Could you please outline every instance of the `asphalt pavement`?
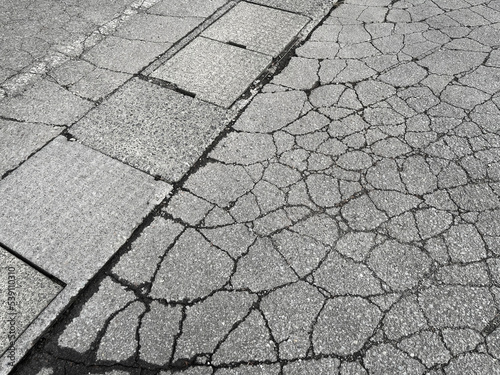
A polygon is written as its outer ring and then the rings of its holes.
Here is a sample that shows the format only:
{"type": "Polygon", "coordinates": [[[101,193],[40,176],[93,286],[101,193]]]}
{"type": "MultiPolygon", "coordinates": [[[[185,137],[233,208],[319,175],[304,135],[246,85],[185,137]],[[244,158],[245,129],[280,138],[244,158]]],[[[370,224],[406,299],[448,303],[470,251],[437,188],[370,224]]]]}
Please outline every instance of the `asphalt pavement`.
{"type": "Polygon", "coordinates": [[[9,2],[2,6],[0,76],[0,232],[1,299],[0,374],[31,375],[210,375],[256,374],[269,375],[437,375],[500,374],[500,2],[496,0],[313,0],[229,1],[225,0],[88,2],[9,2]]]}

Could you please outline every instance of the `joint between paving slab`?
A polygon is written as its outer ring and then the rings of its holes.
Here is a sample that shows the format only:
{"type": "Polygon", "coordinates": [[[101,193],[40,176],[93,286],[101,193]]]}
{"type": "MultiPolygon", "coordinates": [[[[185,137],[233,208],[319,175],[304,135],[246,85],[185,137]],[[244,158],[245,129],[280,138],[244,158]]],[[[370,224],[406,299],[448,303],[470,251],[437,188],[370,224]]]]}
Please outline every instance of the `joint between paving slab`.
{"type": "Polygon", "coordinates": [[[43,275],[56,284],[64,288],[67,284],[62,281],[37,265],[23,256],[18,253],[5,244],[1,242],[0,243],[0,248],[2,248],[15,257],[19,259],[25,263],[29,266],[37,271],[43,275]]]}
{"type": "Polygon", "coordinates": [[[174,44],[165,52],[158,57],[146,67],[139,72],[139,75],[148,76],[150,75],[168,60],[185,47],[205,30],[231,9],[238,4],[233,0],[232,0],[223,6],[215,11],[212,15],[207,18],[194,29],[174,44]]]}

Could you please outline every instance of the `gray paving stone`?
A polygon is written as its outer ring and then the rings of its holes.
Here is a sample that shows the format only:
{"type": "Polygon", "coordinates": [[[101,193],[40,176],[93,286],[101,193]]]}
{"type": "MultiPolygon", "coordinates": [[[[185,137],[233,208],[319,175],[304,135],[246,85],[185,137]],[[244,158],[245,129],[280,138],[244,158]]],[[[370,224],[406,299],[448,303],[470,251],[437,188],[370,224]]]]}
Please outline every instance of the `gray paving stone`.
{"type": "Polygon", "coordinates": [[[14,121],[0,120],[0,176],[10,170],[15,168],[32,154],[42,147],[61,132],[62,128],[47,125],[30,123],[19,123],[14,121]]]}
{"type": "Polygon", "coordinates": [[[496,375],[500,374],[500,365],[497,360],[486,354],[482,353],[467,353],[459,357],[453,359],[445,369],[446,375],[473,374],[475,373],[480,374],[489,374],[496,375]]]}
{"type": "Polygon", "coordinates": [[[373,272],[363,264],[357,263],[349,259],[344,259],[336,252],[332,251],[318,270],[314,272],[314,276],[315,284],[325,289],[331,294],[335,296],[349,295],[354,296],[369,296],[383,293],[380,282],[377,278],[373,276],[373,272]]]}
{"type": "Polygon", "coordinates": [[[225,43],[230,42],[236,43],[244,46],[248,49],[269,55],[273,57],[277,57],[309,21],[309,19],[300,15],[254,4],[245,2],[240,2],[202,33],[203,36],[220,41],[225,43]]]}
{"type": "Polygon", "coordinates": [[[305,134],[312,133],[317,130],[325,128],[330,122],[330,121],[326,116],[322,115],[315,111],[310,111],[304,116],[295,121],[286,127],[284,131],[293,135],[301,135],[305,134]]]}
{"type": "Polygon", "coordinates": [[[342,168],[348,170],[360,170],[369,168],[372,164],[372,159],[370,155],[362,151],[351,151],[353,152],[348,152],[340,156],[337,160],[337,164],[342,168]]]}
{"type": "Polygon", "coordinates": [[[358,95],[361,102],[366,106],[374,104],[378,102],[386,99],[390,97],[396,93],[396,89],[392,86],[379,81],[371,80],[360,82],[360,83],[356,85],[356,91],[358,95]]]}
{"type": "Polygon", "coordinates": [[[443,232],[449,228],[452,224],[453,216],[449,212],[433,209],[435,208],[430,208],[417,211],[415,214],[416,221],[420,236],[424,239],[427,239],[435,236],[443,232]]]}
{"type": "Polygon", "coordinates": [[[7,251],[2,247],[0,247],[0,283],[3,286],[0,293],[0,315],[2,319],[0,326],[0,354],[6,354],[7,357],[15,359],[16,355],[15,349],[16,347],[15,343],[17,339],[26,328],[53,299],[64,287],[58,284],[7,251]]]}
{"type": "Polygon", "coordinates": [[[152,223],[143,231],[138,239],[131,245],[131,249],[126,254],[122,255],[116,265],[112,268],[112,272],[119,277],[136,286],[150,282],[157,268],[158,264],[168,248],[183,229],[181,225],[172,221],[156,217],[152,223]]]}
{"type": "Polygon", "coordinates": [[[48,80],[44,79],[39,81],[33,86],[22,94],[17,96],[13,96],[0,101],[0,115],[4,117],[28,122],[41,123],[55,125],[71,125],[93,107],[93,103],[80,98],[70,93],[58,85],[48,80]]]}
{"type": "Polygon", "coordinates": [[[367,371],[363,368],[359,362],[345,362],[341,363],[340,371],[340,375],[366,375],[367,371]]]}
{"type": "Polygon", "coordinates": [[[148,213],[166,196],[171,187],[142,173],[75,142],[68,142],[64,137],[58,137],[0,183],[0,204],[3,208],[0,214],[1,230],[0,241],[64,282],[85,281],[91,278],[121,246],[148,213]]]}
{"type": "Polygon", "coordinates": [[[127,360],[135,355],[137,348],[136,332],[139,321],[139,316],[143,314],[145,310],[145,306],[140,302],[134,302],[116,315],[110,322],[106,329],[106,332],[100,342],[97,352],[97,359],[101,360],[118,362],[127,360]]]}
{"type": "Polygon", "coordinates": [[[288,65],[281,73],[274,77],[271,83],[288,87],[297,90],[305,90],[312,89],[319,80],[318,74],[319,64],[316,60],[297,57],[292,57],[288,65]]]}
{"type": "Polygon", "coordinates": [[[170,199],[168,207],[165,210],[176,219],[180,219],[191,225],[196,225],[202,220],[213,207],[213,205],[204,200],[199,198],[188,192],[180,190],[170,199]]]}
{"type": "Polygon", "coordinates": [[[237,224],[217,228],[209,229],[202,229],[201,231],[210,241],[213,244],[228,252],[233,258],[237,258],[242,254],[247,251],[250,246],[255,240],[256,236],[249,228],[244,225],[237,224]]]}
{"type": "Polygon", "coordinates": [[[141,322],[139,333],[139,340],[140,345],[139,354],[140,359],[152,364],[163,366],[167,364],[172,354],[174,339],[179,330],[179,325],[182,315],[180,307],[174,307],[166,306],[155,301],[150,304],[150,310],[144,316],[141,322]]]}
{"type": "Polygon", "coordinates": [[[273,141],[273,137],[269,134],[249,133],[237,133],[231,133],[221,141],[209,155],[211,157],[222,162],[230,164],[234,163],[242,165],[248,165],[267,160],[276,155],[276,148],[273,141]]]}
{"type": "Polygon", "coordinates": [[[412,62],[399,65],[390,70],[386,73],[383,74],[378,78],[382,81],[390,85],[397,87],[407,87],[412,86],[416,84],[426,77],[427,73],[423,68],[412,62]]]}
{"type": "Polygon", "coordinates": [[[339,48],[337,45],[328,42],[320,41],[309,40],[301,46],[295,50],[297,56],[306,58],[323,59],[331,59],[335,58],[338,52],[339,48]]]}
{"type": "Polygon", "coordinates": [[[303,236],[288,230],[285,230],[271,237],[281,255],[285,258],[287,262],[299,276],[303,277],[315,269],[325,256],[327,252],[327,248],[318,241],[314,239],[303,236]]]}
{"type": "Polygon", "coordinates": [[[211,163],[198,170],[196,174],[191,175],[186,182],[184,187],[192,192],[196,195],[222,207],[226,206],[231,202],[235,201],[253,188],[254,183],[243,167],[239,166],[234,166],[217,163],[211,163]]]}
{"type": "Polygon", "coordinates": [[[488,350],[488,353],[497,359],[500,357],[500,331],[498,328],[490,334],[488,336],[486,339],[487,346],[488,350]]]}
{"type": "Polygon", "coordinates": [[[365,260],[369,253],[371,248],[375,245],[375,234],[368,232],[350,232],[340,237],[335,247],[336,250],[345,256],[353,259],[359,262],[365,260]]]}
{"type": "Polygon", "coordinates": [[[237,322],[243,319],[248,313],[252,304],[256,301],[256,297],[246,292],[231,292],[224,291],[215,293],[204,301],[187,308],[186,313],[186,318],[183,324],[182,334],[178,340],[175,356],[177,358],[191,358],[198,353],[212,353],[217,345],[229,332],[232,326],[237,322]]]}
{"type": "Polygon", "coordinates": [[[412,358],[406,354],[389,344],[383,344],[369,348],[365,358],[365,365],[371,375],[397,375],[401,374],[414,375],[423,374],[425,370],[424,366],[418,361],[412,358]]]}
{"type": "Polygon", "coordinates": [[[469,87],[457,85],[450,85],[442,92],[441,96],[442,100],[452,105],[468,110],[472,110],[476,106],[483,103],[491,97],[487,94],[477,89],[469,87]]]}
{"type": "Polygon", "coordinates": [[[419,296],[419,303],[431,325],[436,328],[473,328],[480,331],[491,321],[497,312],[494,304],[492,295],[487,288],[475,287],[453,286],[440,286],[430,288],[422,292],[419,296]]]}
{"type": "Polygon", "coordinates": [[[307,188],[313,202],[321,207],[333,207],[341,201],[341,197],[339,189],[338,180],[328,175],[324,174],[312,174],[307,177],[306,182],[307,188]]]}
{"type": "Polygon", "coordinates": [[[386,212],[390,217],[398,215],[417,207],[422,201],[416,197],[412,195],[405,194],[395,191],[389,191],[375,190],[369,193],[370,198],[379,209],[386,212]]]}
{"type": "Polygon", "coordinates": [[[297,223],[290,229],[305,236],[309,236],[327,245],[333,246],[336,242],[339,237],[339,232],[337,222],[326,214],[320,214],[309,217],[305,220],[297,223]]]}
{"type": "Polygon", "coordinates": [[[405,243],[421,240],[420,232],[418,231],[413,212],[407,212],[399,216],[394,217],[387,223],[386,227],[389,235],[395,239],[405,243]]]}
{"type": "Polygon", "coordinates": [[[394,304],[388,313],[384,316],[383,323],[383,329],[388,338],[393,340],[397,340],[404,336],[408,336],[417,332],[427,327],[426,319],[420,308],[416,296],[411,295],[403,298],[394,304]]]}
{"type": "Polygon", "coordinates": [[[350,227],[355,230],[364,231],[374,229],[387,220],[386,214],[376,208],[372,201],[365,195],[351,201],[341,208],[341,212],[343,216],[347,221],[350,227]]]}
{"type": "Polygon", "coordinates": [[[271,163],[265,170],[263,178],[267,181],[271,183],[279,188],[287,187],[292,185],[301,179],[301,176],[299,172],[289,167],[279,163],[271,163]]]}
{"type": "Polygon", "coordinates": [[[500,207],[500,201],[497,195],[493,191],[488,184],[470,184],[465,186],[461,186],[450,190],[450,194],[453,201],[461,208],[468,211],[481,211],[493,209],[500,207]]]}
{"type": "Polygon", "coordinates": [[[167,44],[176,42],[198,26],[203,20],[203,18],[187,17],[180,17],[162,16],[150,14],[137,14],[125,23],[120,26],[115,34],[117,36],[133,40],[138,40],[159,43],[165,43],[167,44]]]}
{"type": "Polygon", "coordinates": [[[416,195],[422,195],[431,192],[437,188],[437,179],[431,171],[424,158],[420,157],[412,157],[405,160],[401,177],[409,192],[416,195]]]}
{"type": "Polygon", "coordinates": [[[488,270],[485,264],[481,263],[474,263],[466,265],[452,265],[441,268],[436,275],[436,279],[445,284],[471,286],[489,286],[490,280],[488,270]]]}
{"type": "Polygon", "coordinates": [[[99,68],[96,68],[84,76],[69,87],[69,90],[76,95],[95,101],[102,99],[122,85],[132,77],[132,74],[121,73],[99,68]]]}
{"type": "Polygon", "coordinates": [[[168,252],[162,262],[152,286],[150,295],[154,298],[161,298],[170,301],[180,301],[186,299],[191,300],[207,296],[213,291],[219,289],[228,281],[233,269],[233,262],[228,255],[213,246],[208,242],[194,229],[187,229],[168,252]]]}
{"type": "Polygon", "coordinates": [[[254,292],[273,289],[278,286],[287,284],[296,281],[297,277],[285,260],[275,249],[271,241],[267,237],[256,241],[250,248],[248,254],[239,260],[236,271],[231,279],[233,286],[238,289],[247,288],[254,292]]]}
{"type": "Polygon", "coordinates": [[[171,45],[171,43],[157,43],[139,40],[132,40],[113,36],[109,36],[83,55],[83,59],[99,67],[122,73],[136,74],[152,62],[156,58],[167,50],[171,45]]]}
{"type": "Polygon", "coordinates": [[[254,2],[264,5],[303,14],[313,16],[322,11],[328,10],[336,1],[326,0],[313,0],[306,2],[299,0],[255,0],[254,2]]]}
{"type": "Polygon", "coordinates": [[[164,0],[157,3],[157,4],[150,8],[148,12],[155,14],[159,14],[167,16],[180,17],[201,17],[205,18],[208,17],[221,7],[225,5],[228,1],[226,0],[181,0],[172,1],[168,0],[164,0]]]}
{"type": "Polygon", "coordinates": [[[498,131],[498,120],[500,117],[500,110],[490,101],[478,106],[472,111],[471,116],[472,120],[481,128],[487,131],[494,133],[498,131]]]}
{"type": "MultiPolygon", "coordinates": [[[[183,371],[183,375],[211,375],[214,373],[211,367],[203,367],[199,366],[201,367],[191,367],[183,371]]],[[[160,371],[160,375],[171,375],[175,374],[175,372],[169,371],[162,371],[161,373],[160,371]]]]}
{"type": "Polygon", "coordinates": [[[213,356],[213,362],[216,366],[222,363],[260,361],[277,361],[275,345],[271,339],[270,333],[260,312],[253,310],[245,320],[233,330],[215,352],[213,356]]]}
{"type": "Polygon", "coordinates": [[[294,362],[288,364],[283,367],[283,375],[334,375],[339,374],[339,367],[340,361],[335,358],[324,358],[317,360],[301,360],[294,362]]]}
{"type": "Polygon", "coordinates": [[[343,85],[324,85],[316,88],[312,90],[309,96],[309,100],[311,104],[315,107],[329,107],[337,104],[342,94],[347,88],[343,85]]]}
{"type": "Polygon", "coordinates": [[[84,143],[92,147],[152,174],[157,174],[171,181],[178,181],[195,162],[224,126],[225,112],[217,107],[140,80],[134,79],[125,85],[109,99],[71,128],[71,133],[84,143]]]}
{"type": "Polygon", "coordinates": [[[379,309],[374,305],[359,297],[338,297],[328,301],[321,313],[314,328],[313,339],[314,349],[316,353],[329,354],[335,354],[345,356],[355,353],[363,347],[365,343],[373,334],[382,316],[379,309]]]}
{"type": "Polygon", "coordinates": [[[484,341],[483,336],[478,332],[474,330],[470,329],[443,329],[442,332],[444,341],[452,354],[456,356],[457,355],[472,351],[475,348],[484,341]]]}
{"type": "Polygon", "coordinates": [[[427,56],[418,62],[419,64],[428,68],[431,73],[440,74],[446,74],[451,75],[466,72],[481,65],[487,55],[481,52],[459,51],[447,50],[443,49],[435,52],[427,56]]]}
{"type": "Polygon", "coordinates": [[[398,347],[406,352],[412,357],[416,357],[422,360],[422,361],[426,367],[430,367],[442,364],[447,364],[451,358],[450,353],[446,347],[438,334],[434,332],[424,331],[409,338],[402,340],[398,347]]]}
{"type": "Polygon", "coordinates": [[[371,148],[374,154],[387,158],[394,158],[408,153],[412,150],[408,145],[397,138],[393,137],[384,139],[377,142],[372,145],[371,148]]]}
{"type": "Polygon", "coordinates": [[[415,287],[430,269],[431,261],[427,255],[417,247],[398,243],[395,241],[388,241],[383,244],[374,248],[367,264],[374,270],[376,274],[390,286],[397,290],[402,290],[415,287]]]}
{"type": "Polygon", "coordinates": [[[305,356],[310,346],[310,342],[309,333],[312,329],[312,325],[323,304],[324,298],[315,288],[304,282],[299,282],[276,290],[264,297],[261,303],[261,308],[268,323],[274,338],[279,344],[280,357],[290,359],[305,356]]]}
{"type": "Polygon", "coordinates": [[[477,230],[473,225],[466,224],[462,224],[457,226],[453,226],[445,235],[446,242],[448,246],[448,251],[453,261],[458,262],[464,262],[462,263],[477,261],[484,259],[487,255],[484,243],[477,230]]]}
{"type": "Polygon", "coordinates": [[[276,375],[280,374],[281,369],[279,364],[262,364],[260,365],[244,365],[234,368],[222,368],[217,370],[216,374],[219,375],[276,375]]]}
{"type": "Polygon", "coordinates": [[[234,125],[235,130],[251,132],[261,132],[266,133],[281,129],[298,118],[307,99],[306,94],[300,91],[286,91],[288,92],[268,93],[261,93],[256,96],[234,125]]]}
{"type": "Polygon", "coordinates": [[[394,160],[387,159],[383,159],[368,170],[366,176],[367,182],[374,186],[376,188],[382,190],[395,190],[405,192],[405,188],[400,177],[397,164],[394,160]]]}
{"type": "Polygon", "coordinates": [[[58,339],[58,344],[64,348],[70,348],[80,353],[82,353],[90,349],[99,332],[104,326],[110,315],[122,309],[129,303],[136,299],[132,291],[126,291],[124,287],[109,278],[105,278],[101,283],[98,290],[86,303],[77,317],[72,320],[66,327],[58,339]]]}
{"type": "Polygon", "coordinates": [[[198,37],[156,70],[152,76],[172,83],[183,89],[196,94],[197,98],[207,101],[226,108],[230,107],[239,96],[244,93],[250,85],[271,63],[271,58],[265,55],[202,37],[198,37]]]}

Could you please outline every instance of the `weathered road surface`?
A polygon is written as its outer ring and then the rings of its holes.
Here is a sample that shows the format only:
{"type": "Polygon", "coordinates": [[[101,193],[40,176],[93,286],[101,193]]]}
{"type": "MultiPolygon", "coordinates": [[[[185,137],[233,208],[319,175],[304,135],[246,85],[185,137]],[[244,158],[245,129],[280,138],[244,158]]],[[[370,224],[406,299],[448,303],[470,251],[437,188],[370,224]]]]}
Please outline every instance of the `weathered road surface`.
{"type": "MultiPolygon", "coordinates": [[[[159,42],[147,16],[181,17],[171,9],[159,13],[157,4],[124,22],[122,28],[80,57],[94,68],[124,76],[99,99],[72,91],[72,83],[64,84],[45,77],[20,96],[7,96],[0,104],[0,114],[7,118],[0,132],[24,127],[26,134],[49,134],[10,166],[0,185],[0,203],[8,214],[0,215],[0,243],[57,279],[43,279],[59,297],[69,290],[80,291],[89,279],[91,284],[12,373],[22,375],[97,374],[120,375],[166,375],[182,370],[185,375],[263,374],[416,375],[500,374],[500,3],[495,0],[347,0],[330,13],[271,80],[264,85],[243,111],[238,112],[239,95],[300,30],[303,18],[313,14],[300,1],[259,2],[282,10],[291,38],[282,40],[276,53],[271,40],[238,25],[258,14],[259,6],[241,2],[232,22],[205,29],[204,23],[223,3],[199,15],[200,32],[175,54],[167,54],[142,71],[175,40],[159,42]],[[139,39],[135,69],[123,59],[109,59],[109,47],[116,53],[139,39]],[[229,68],[227,89],[214,94],[225,81],[209,73],[229,68]],[[219,52],[236,59],[203,69],[219,52]],[[38,98],[53,89],[52,104],[38,98]],[[54,127],[78,142],[55,136],[54,127]]],[[[209,8],[215,1],[196,1],[209,8]]],[[[274,26],[262,21],[261,31],[274,26]]],[[[16,143],[24,147],[26,135],[16,143]]]]}

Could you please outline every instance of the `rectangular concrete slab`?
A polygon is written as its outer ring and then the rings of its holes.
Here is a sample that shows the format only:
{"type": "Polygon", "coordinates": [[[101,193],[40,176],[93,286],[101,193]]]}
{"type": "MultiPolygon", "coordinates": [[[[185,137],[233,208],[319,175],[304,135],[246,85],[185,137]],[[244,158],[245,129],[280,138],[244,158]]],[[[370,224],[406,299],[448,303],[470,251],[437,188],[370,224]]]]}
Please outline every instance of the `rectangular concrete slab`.
{"type": "Polygon", "coordinates": [[[70,129],[71,134],[84,144],[154,175],[160,175],[168,181],[178,181],[190,168],[225,126],[226,118],[226,110],[145,81],[134,79],[118,90],[112,97],[81,120],[70,129]]]}
{"type": "Polygon", "coordinates": [[[101,68],[109,69],[114,71],[133,74],[137,73],[151,63],[157,57],[167,50],[171,45],[171,43],[157,43],[141,40],[133,40],[112,36],[108,37],[84,54],[82,58],[101,68]]]}
{"type": "Polygon", "coordinates": [[[0,116],[21,121],[34,122],[56,125],[70,125],[78,119],[90,109],[94,104],[70,93],[62,87],[46,79],[42,79],[36,83],[22,94],[18,96],[12,96],[0,101],[0,116]]]}
{"type": "Polygon", "coordinates": [[[336,0],[269,0],[253,0],[253,2],[264,5],[297,13],[300,13],[308,16],[315,17],[319,14],[326,14],[329,9],[338,1],[336,0]]]}
{"type": "Polygon", "coordinates": [[[205,37],[221,41],[226,43],[230,42],[245,46],[247,49],[267,54],[273,57],[277,57],[310,20],[307,17],[289,12],[249,3],[242,2],[238,4],[201,34],[205,37]]]}
{"type": "Polygon", "coordinates": [[[198,37],[152,73],[152,76],[172,83],[184,90],[194,93],[196,97],[223,107],[229,108],[240,95],[244,93],[253,81],[268,67],[272,60],[270,56],[240,48],[202,37],[198,37]]]}
{"type": "Polygon", "coordinates": [[[0,356],[5,355],[14,359],[16,356],[15,347],[17,338],[22,334],[29,325],[63,288],[63,286],[43,274],[6,250],[0,246],[0,356]]]}
{"type": "Polygon", "coordinates": [[[228,2],[228,0],[162,0],[149,9],[147,13],[179,17],[200,17],[207,18],[228,2]]]}
{"type": "Polygon", "coordinates": [[[63,137],[58,137],[0,182],[0,242],[44,270],[66,283],[90,279],[125,242],[143,219],[169,192],[170,186],[143,173],[76,142],[69,142],[63,137]]]}
{"type": "Polygon", "coordinates": [[[15,168],[29,156],[59,134],[64,128],[41,124],[23,123],[0,119],[0,177],[8,171],[15,168]]]}
{"type": "Polygon", "coordinates": [[[176,42],[198,26],[204,19],[200,17],[178,17],[164,16],[149,14],[143,14],[139,13],[118,28],[116,35],[128,39],[137,39],[160,43],[176,42]]]}

